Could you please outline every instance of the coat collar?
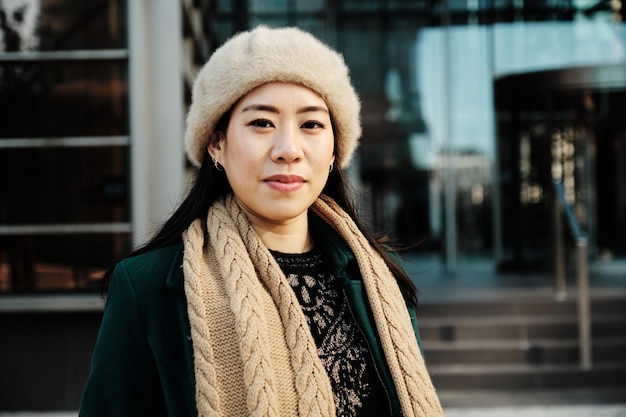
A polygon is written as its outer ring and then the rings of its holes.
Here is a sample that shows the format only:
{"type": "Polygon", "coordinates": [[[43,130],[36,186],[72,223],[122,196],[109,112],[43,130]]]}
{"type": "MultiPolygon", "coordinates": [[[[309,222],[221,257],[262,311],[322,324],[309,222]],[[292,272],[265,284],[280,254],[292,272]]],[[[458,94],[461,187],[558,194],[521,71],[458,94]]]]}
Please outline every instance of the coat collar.
{"type": "Polygon", "coordinates": [[[342,276],[341,271],[347,270],[350,265],[356,263],[356,259],[353,253],[346,243],[331,226],[317,216],[312,214],[309,219],[310,223],[310,227],[315,240],[328,258],[332,262],[334,271],[342,276]],[[324,241],[323,245],[319,244],[324,241]]]}
{"type": "Polygon", "coordinates": [[[182,242],[176,245],[176,248],[173,248],[174,252],[174,256],[170,266],[166,280],[166,288],[175,290],[184,291],[183,264],[183,246],[182,242]]]}

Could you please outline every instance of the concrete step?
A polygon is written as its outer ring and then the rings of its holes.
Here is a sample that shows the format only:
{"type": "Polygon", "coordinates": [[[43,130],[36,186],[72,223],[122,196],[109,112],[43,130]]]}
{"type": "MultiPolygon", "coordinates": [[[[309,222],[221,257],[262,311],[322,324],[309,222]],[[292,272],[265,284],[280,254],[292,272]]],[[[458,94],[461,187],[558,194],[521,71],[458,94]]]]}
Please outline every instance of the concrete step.
{"type": "Polygon", "coordinates": [[[503,390],[540,389],[600,387],[626,387],[626,363],[607,363],[594,365],[591,369],[583,369],[577,365],[553,365],[505,364],[464,364],[434,365],[428,367],[435,387],[439,390],[503,390]]]}
{"type": "MultiPolygon", "coordinates": [[[[423,342],[426,360],[429,365],[464,364],[579,364],[579,339],[564,339],[560,340],[548,339],[538,339],[531,341],[521,341],[513,340],[465,340],[452,342],[431,340],[423,342]]],[[[592,357],[595,364],[603,364],[624,361],[624,354],[626,350],[626,337],[594,340],[592,347],[592,357]]]]}
{"type": "MultiPolygon", "coordinates": [[[[523,297],[505,297],[499,300],[465,301],[430,303],[425,303],[420,306],[419,317],[459,318],[476,317],[516,317],[556,315],[577,315],[577,298],[569,294],[565,300],[556,300],[554,296],[539,295],[533,298],[523,297]]],[[[626,314],[626,296],[620,293],[614,295],[608,294],[594,295],[591,300],[591,312],[595,315],[626,314]]]]}
{"type": "MultiPolygon", "coordinates": [[[[455,318],[447,317],[418,317],[420,336],[424,342],[431,341],[492,340],[517,340],[521,342],[532,341],[538,339],[574,339],[578,337],[578,323],[576,315],[561,315],[557,316],[533,316],[515,317],[505,316],[475,317],[459,316],[455,318]]],[[[626,337],[626,314],[604,315],[595,314],[592,318],[592,335],[594,339],[626,337]]]]}
{"type": "MultiPolygon", "coordinates": [[[[483,407],[509,407],[513,410],[518,411],[529,406],[550,406],[565,405],[578,408],[584,405],[598,405],[619,404],[626,407],[626,386],[619,387],[605,387],[552,389],[546,388],[514,390],[483,390],[479,389],[471,390],[437,390],[440,400],[448,417],[447,410],[454,408],[464,408],[479,409],[483,407]]],[[[579,414],[588,417],[600,417],[600,414],[595,413],[579,414]]],[[[531,416],[538,417],[546,417],[545,413],[537,412],[531,416]]],[[[509,414],[490,414],[488,415],[502,417],[509,414]]],[[[621,414],[615,413],[607,416],[616,417],[621,416],[621,414]]],[[[509,415],[518,416],[517,412],[509,415]]],[[[484,417],[486,414],[477,414],[484,417]]]]}
{"type": "Polygon", "coordinates": [[[427,304],[421,306],[418,317],[420,333],[429,370],[433,376],[433,381],[440,392],[488,390],[525,390],[616,387],[626,388],[626,299],[624,293],[614,294],[605,293],[592,299],[592,356],[593,366],[589,369],[582,369],[579,364],[579,332],[577,300],[571,297],[561,301],[549,296],[526,297],[427,304]]]}

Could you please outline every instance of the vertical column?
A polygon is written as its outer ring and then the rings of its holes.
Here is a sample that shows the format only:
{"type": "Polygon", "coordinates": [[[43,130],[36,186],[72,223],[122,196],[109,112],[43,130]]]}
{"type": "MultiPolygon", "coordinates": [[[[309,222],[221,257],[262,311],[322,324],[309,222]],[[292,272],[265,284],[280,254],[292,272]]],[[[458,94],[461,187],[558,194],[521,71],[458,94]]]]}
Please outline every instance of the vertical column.
{"type": "Polygon", "coordinates": [[[162,0],[128,0],[129,76],[129,95],[131,151],[131,191],[133,246],[141,245],[169,215],[177,205],[184,183],[184,158],[182,143],[184,127],[184,104],[182,74],[182,35],[181,6],[178,1],[162,0]]]}
{"type": "Polygon", "coordinates": [[[444,137],[445,144],[444,148],[445,156],[445,165],[443,169],[444,180],[443,181],[444,199],[445,237],[444,241],[445,265],[446,271],[450,273],[455,273],[457,269],[457,265],[458,249],[457,244],[456,198],[455,163],[452,124],[452,105],[453,95],[451,90],[452,86],[452,44],[451,34],[450,11],[448,8],[448,3],[446,0],[444,10],[444,18],[442,31],[444,31],[444,59],[445,107],[446,109],[444,137]]]}

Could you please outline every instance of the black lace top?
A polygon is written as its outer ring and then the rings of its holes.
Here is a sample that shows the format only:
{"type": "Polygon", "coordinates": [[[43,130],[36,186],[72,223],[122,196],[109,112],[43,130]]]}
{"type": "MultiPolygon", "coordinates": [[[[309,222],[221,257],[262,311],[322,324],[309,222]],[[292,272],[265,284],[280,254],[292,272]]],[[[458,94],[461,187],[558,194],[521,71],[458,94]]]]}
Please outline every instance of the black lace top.
{"type": "Polygon", "coordinates": [[[390,412],[389,401],[373,361],[372,355],[365,338],[351,311],[345,295],[332,272],[331,265],[322,252],[315,250],[302,254],[287,254],[271,251],[277,262],[285,274],[301,305],[309,325],[321,359],[329,376],[337,409],[337,416],[388,416],[390,412]]]}

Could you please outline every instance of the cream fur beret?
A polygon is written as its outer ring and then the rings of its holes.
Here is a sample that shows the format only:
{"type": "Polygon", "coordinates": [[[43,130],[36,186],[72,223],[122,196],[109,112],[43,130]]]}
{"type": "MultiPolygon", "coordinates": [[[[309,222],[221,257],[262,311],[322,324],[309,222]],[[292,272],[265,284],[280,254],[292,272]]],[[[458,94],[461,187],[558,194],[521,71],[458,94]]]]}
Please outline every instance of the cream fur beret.
{"type": "Polygon", "coordinates": [[[271,82],[289,82],[306,86],[320,95],[328,105],[337,134],[338,166],[347,166],[357,146],[361,135],[360,112],[360,101],[351,83],[348,69],[341,55],[324,44],[312,35],[297,28],[284,28],[272,29],[262,25],[253,30],[237,34],[216,50],[198,74],[192,89],[192,101],[188,115],[185,137],[185,150],[190,161],[197,167],[201,166],[211,136],[220,118],[243,96],[258,86],[271,82]]]}

